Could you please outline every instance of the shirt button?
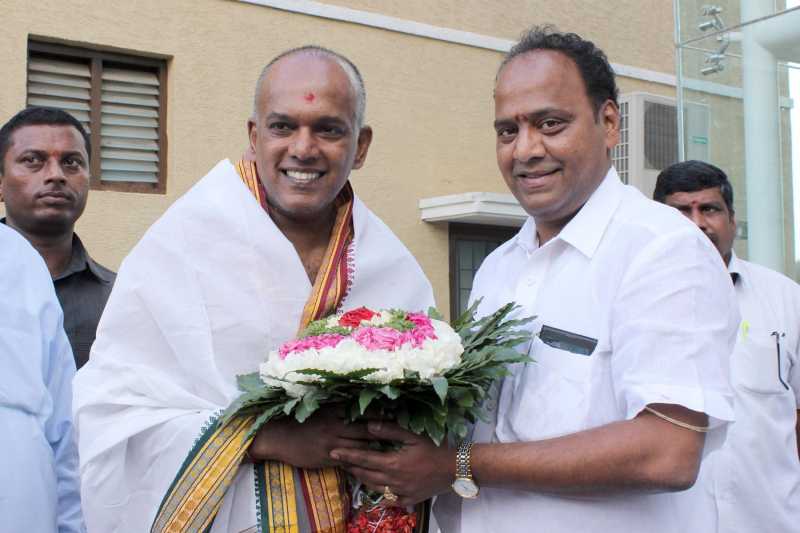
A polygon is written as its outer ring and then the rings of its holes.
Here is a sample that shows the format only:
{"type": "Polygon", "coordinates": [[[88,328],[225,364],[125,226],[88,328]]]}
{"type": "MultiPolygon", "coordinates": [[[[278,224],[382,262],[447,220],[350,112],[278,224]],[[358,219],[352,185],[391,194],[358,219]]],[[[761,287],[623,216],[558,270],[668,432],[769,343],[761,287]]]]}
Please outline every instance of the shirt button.
{"type": "Polygon", "coordinates": [[[532,286],[535,285],[536,281],[533,277],[529,277],[527,280],[527,284],[528,286],[532,286]]]}

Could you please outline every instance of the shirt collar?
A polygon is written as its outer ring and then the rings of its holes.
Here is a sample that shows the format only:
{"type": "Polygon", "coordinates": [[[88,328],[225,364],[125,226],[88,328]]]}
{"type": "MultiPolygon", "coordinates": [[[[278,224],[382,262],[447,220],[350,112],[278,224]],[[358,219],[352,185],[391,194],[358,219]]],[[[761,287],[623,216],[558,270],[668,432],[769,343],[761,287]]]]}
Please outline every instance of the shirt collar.
{"type": "Polygon", "coordinates": [[[744,268],[743,270],[742,261],[738,258],[732,249],[730,260],[728,264],[728,270],[731,276],[732,280],[735,286],[743,277],[744,268]]]}
{"type": "MultiPolygon", "coordinates": [[[[584,205],[554,239],[561,240],[575,248],[588,258],[593,256],[608,225],[620,202],[623,185],[618,176],[616,171],[612,165],[603,179],[584,205]]],[[[518,234],[515,243],[529,253],[538,248],[538,240],[536,232],[535,219],[529,217],[518,234]]]]}

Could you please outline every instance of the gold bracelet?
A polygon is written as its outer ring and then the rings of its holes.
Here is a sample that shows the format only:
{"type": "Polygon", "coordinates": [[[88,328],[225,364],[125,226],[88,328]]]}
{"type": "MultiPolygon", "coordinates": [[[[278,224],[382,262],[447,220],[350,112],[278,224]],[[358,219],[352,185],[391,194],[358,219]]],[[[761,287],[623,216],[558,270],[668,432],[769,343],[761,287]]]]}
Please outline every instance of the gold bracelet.
{"type": "Polygon", "coordinates": [[[709,426],[704,426],[706,427],[692,425],[675,419],[668,416],[648,406],[645,406],[644,409],[662,419],[680,427],[696,432],[705,433],[709,431],[709,426]]]}

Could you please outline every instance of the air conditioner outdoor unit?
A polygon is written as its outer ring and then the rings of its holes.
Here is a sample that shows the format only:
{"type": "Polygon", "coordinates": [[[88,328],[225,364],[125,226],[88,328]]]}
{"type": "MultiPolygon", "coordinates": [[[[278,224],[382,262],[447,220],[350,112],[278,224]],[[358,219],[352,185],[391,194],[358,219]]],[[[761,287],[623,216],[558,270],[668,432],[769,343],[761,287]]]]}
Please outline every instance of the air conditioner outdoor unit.
{"type": "MultiPolygon", "coordinates": [[[[620,141],[612,153],[612,160],[623,182],[637,187],[648,197],[652,197],[656,179],[660,171],[678,161],[678,130],[676,104],[674,99],[646,93],[635,92],[623,95],[619,98],[621,119],[620,128],[620,141]]],[[[684,114],[685,127],[688,140],[686,158],[708,160],[708,138],[709,116],[707,106],[686,102],[684,114]]]]}

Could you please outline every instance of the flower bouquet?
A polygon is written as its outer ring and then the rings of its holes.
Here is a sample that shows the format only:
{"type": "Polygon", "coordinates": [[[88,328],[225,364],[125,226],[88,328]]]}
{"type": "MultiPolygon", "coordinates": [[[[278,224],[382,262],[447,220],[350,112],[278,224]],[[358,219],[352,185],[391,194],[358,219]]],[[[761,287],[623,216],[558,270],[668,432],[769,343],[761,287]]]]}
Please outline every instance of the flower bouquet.
{"type": "MultiPolygon", "coordinates": [[[[270,353],[258,372],[238,377],[238,384],[243,393],[222,415],[223,421],[242,414],[256,416],[245,439],[251,437],[265,423],[279,417],[293,417],[301,423],[323,405],[339,405],[343,410],[348,421],[354,421],[364,416],[368,408],[378,416],[395,420],[400,426],[417,434],[426,435],[438,445],[446,439],[455,443],[466,436],[469,424],[485,418],[482,405],[494,380],[508,374],[507,365],[529,361],[515,346],[530,340],[530,334],[519,327],[533,319],[509,319],[515,304],[507,304],[492,314],[476,320],[477,302],[449,326],[433,308],[426,314],[393,309],[376,311],[364,307],[311,322],[298,336],[270,353]]],[[[412,531],[417,520],[413,512],[392,507],[383,495],[363,490],[356,484],[353,494],[353,509],[347,533],[386,531],[412,531]]]]}

